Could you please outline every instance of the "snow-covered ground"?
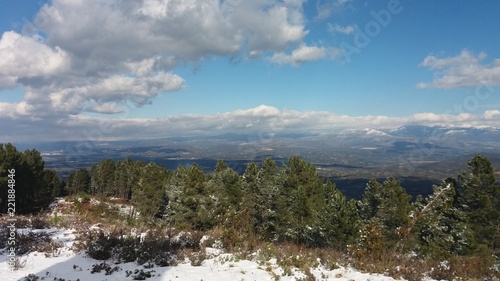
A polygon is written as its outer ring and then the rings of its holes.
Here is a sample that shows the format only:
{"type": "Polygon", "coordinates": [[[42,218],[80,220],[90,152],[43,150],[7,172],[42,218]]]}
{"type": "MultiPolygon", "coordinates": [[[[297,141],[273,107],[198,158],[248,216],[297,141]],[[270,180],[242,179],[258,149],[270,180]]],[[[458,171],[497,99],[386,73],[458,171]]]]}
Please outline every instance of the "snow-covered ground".
{"type": "MultiPolygon", "coordinates": [[[[96,281],[133,280],[134,271],[139,270],[149,272],[152,276],[146,279],[150,281],[189,280],[195,281],[246,280],[254,280],[258,281],[265,280],[305,280],[306,275],[298,270],[292,270],[290,275],[283,274],[283,269],[278,266],[275,259],[271,259],[264,266],[257,261],[239,260],[234,256],[213,248],[207,248],[207,258],[198,266],[192,266],[190,261],[186,258],[185,262],[180,262],[177,266],[145,268],[135,263],[127,263],[115,264],[111,261],[99,261],[86,257],[85,253],[76,253],[71,249],[75,239],[74,230],[53,228],[33,231],[47,231],[55,242],[60,242],[63,246],[58,249],[54,249],[52,253],[33,252],[19,257],[23,266],[16,271],[12,271],[8,263],[8,257],[5,251],[0,255],[0,270],[1,280],[11,281],[30,280],[65,280],[96,281]],[[104,271],[91,273],[93,265],[105,262],[112,267],[118,267],[117,271],[110,275],[105,275],[104,271]],[[32,278],[36,275],[39,279],[25,279],[31,274],[32,278]]],[[[351,268],[341,267],[332,271],[320,266],[310,270],[317,280],[366,280],[377,281],[394,279],[383,275],[362,273],[351,268]]]]}

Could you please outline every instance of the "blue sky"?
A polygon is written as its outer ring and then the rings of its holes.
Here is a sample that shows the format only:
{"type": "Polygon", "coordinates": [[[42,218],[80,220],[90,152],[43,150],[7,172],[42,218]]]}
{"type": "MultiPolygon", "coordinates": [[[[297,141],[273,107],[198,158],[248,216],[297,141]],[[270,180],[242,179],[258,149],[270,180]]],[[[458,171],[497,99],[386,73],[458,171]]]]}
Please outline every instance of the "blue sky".
{"type": "Polygon", "coordinates": [[[184,134],[213,132],[212,128],[238,129],[265,126],[279,119],[286,130],[286,124],[300,124],[306,128],[329,130],[336,128],[397,126],[410,122],[434,125],[477,126],[500,127],[500,22],[498,1],[413,1],[409,0],[367,1],[346,0],[216,1],[143,0],[131,4],[126,1],[69,1],[55,0],[51,1],[0,1],[0,120],[10,128],[23,128],[21,133],[0,132],[0,142],[37,137],[44,139],[79,139],[102,122],[111,122],[113,130],[104,134],[104,138],[124,138],[129,130],[138,130],[146,137],[164,137],[153,130],[184,134]],[[314,124],[328,120],[331,125],[314,124]]]}

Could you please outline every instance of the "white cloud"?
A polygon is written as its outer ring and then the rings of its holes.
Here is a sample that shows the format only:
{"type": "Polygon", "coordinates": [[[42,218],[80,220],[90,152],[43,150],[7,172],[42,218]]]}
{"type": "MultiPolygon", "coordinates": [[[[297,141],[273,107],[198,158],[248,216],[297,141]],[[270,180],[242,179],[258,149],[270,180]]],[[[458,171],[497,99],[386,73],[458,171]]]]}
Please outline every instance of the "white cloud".
{"type": "Polygon", "coordinates": [[[328,18],[334,13],[346,7],[353,0],[318,0],[316,4],[317,15],[315,19],[320,20],[328,18]]]}
{"type": "MultiPolygon", "coordinates": [[[[53,0],[41,8],[32,24],[38,29],[33,34],[24,35],[14,32],[5,32],[0,40],[0,90],[21,85],[26,91],[22,113],[40,117],[80,114],[84,111],[114,114],[123,111],[125,104],[132,103],[138,106],[150,103],[157,95],[182,88],[183,79],[172,72],[177,65],[198,61],[215,56],[246,57],[272,56],[276,52],[280,53],[294,46],[300,46],[308,32],[305,27],[301,0],[272,1],[264,0],[249,1],[227,0],[151,0],[133,1],[119,0],[110,2],[105,0],[85,1],[53,0]]],[[[293,59],[298,63],[317,58],[319,49],[298,49],[293,59]]]]}
{"type": "Polygon", "coordinates": [[[49,6],[44,6],[40,12],[37,24],[49,37],[51,44],[64,46],[73,53],[82,57],[110,60],[119,57],[126,57],[134,61],[150,57],[159,53],[172,55],[179,59],[196,60],[211,55],[233,55],[245,50],[284,50],[290,42],[299,42],[307,33],[304,28],[301,1],[271,2],[267,1],[167,0],[141,1],[117,1],[112,5],[103,0],[91,1],[68,1],[56,0],[49,6]],[[89,46],[101,46],[96,49],[89,48],[89,46]],[[86,18],[82,19],[79,14],[85,14],[86,18]]]}
{"type": "Polygon", "coordinates": [[[312,61],[320,59],[325,57],[327,53],[325,48],[313,46],[302,45],[292,51],[292,53],[288,55],[284,53],[277,53],[272,56],[271,61],[278,64],[290,64],[296,66],[308,61],[312,61]]]}
{"type": "Polygon", "coordinates": [[[237,110],[232,112],[226,113],[227,115],[240,116],[257,116],[264,117],[277,116],[280,112],[277,108],[269,106],[264,105],[260,105],[260,106],[254,108],[243,110],[237,110]]]}
{"type": "Polygon", "coordinates": [[[419,88],[443,88],[447,89],[459,87],[476,86],[500,86],[500,59],[496,59],[489,64],[482,64],[481,61],[485,59],[486,55],[484,52],[476,55],[464,49],[457,57],[439,58],[432,55],[427,56],[420,65],[422,67],[426,67],[435,71],[436,78],[431,82],[429,83],[422,82],[416,85],[419,88]]]}
{"type": "Polygon", "coordinates": [[[39,37],[35,36],[31,37],[24,36],[12,31],[8,31],[3,34],[0,40],[0,78],[3,82],[0,86],[3,84],[7,86],[13,82],[23,78],[44,77],[58,74],[68,69],[70,61],[69,55],[63,50],[57,46],[52,48],[44,44],[39,37]]]}
{"type": "Polygon", "coordinates": [[[355,32],[357,28],[356,25],[352,25],[342,26],[336,23],[334,24],[328,23],[328,28],[327,28],[330,33],[336,33],[351,34],[355,32]]]}
{"type": "Polygon", "coordinates": [[[412,123],[427,124],[432,124],[449,125],[460,124],[464,123],[477,122],[481,120],[481,118],[475,115],[467,113],[453,114],[447,114],[425,113],[419,113],[413,115],[408,118],[408,121],[412,123]]]}
{"type": "MultiPolygon", "coordinates": [[[[403,117],[377,116],[357,116],[339,115],[331,112],[317,111],[280,110],[274,107],[262,105],[254,108],[237,110],[230,112],[209,115],[193,114],[180,115],[154,119],[135,119],[127,118],[127,112],[119,113],[121,119],[98,118],[81,115],[62,116],[45,119],[29,117],[28,113],[32,110],[28,104],[18,104],[0,103],[0,120],[5,128],[0,138],[0,142],[16,140],[86,140],[90,134],[103,140],[109,140],[139,138],[154,138],[171,136],[214,135],[228,133],[243,133],[256,135],[266,133],[297,133],[310,132],[324,134],[342,131],[348,129],[386,129],[395,128],[409,124],[416,124],[432,126],[475,127],[489,127],[500,128],[500,111],[496,110],[485,111],[482,115],[463,114],[449,114],[421,113],[403,117]]],[[[93,108],[93,112],[104,112],[115,111],[120,108],[110,103],[97,104],[93,108]]]]}
{"type": "Polygon", "coordinates": [[[114,113],[120,112],[116,107],[120,102],[127,101],[131,101],[137,106],[141,106],[150,102],[150,99],[156,96],[161,92],[168,92],[177,90],[181,88],[183,84],[183,79],[175,74],[161,72],[153,76],[139,77],[131,77],[120,75],[115,75],[84,86],[70,87],[51,93],[49,96],[52,105],[57,109],[64,111],[88,111],[104,113],[114,113]],[[113,109],[108,112],[104,111],[107,108],[113,109]],[[97,111],[95,107],[101,108],[97,111]]]}
{"type": "Polygon", "coordinates": [[[484,111],[483,118],[486,120],[491,120],[500,119],[500,110],[490,110],[485,112],[484,111]]]}

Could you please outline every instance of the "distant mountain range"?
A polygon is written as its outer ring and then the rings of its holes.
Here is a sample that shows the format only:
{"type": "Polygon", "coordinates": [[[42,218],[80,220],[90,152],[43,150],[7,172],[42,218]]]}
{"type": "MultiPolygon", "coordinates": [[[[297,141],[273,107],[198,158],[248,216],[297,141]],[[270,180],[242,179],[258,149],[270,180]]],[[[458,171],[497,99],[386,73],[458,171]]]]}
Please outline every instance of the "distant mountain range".
{"type": "Polygon", "coordinates": [[[244,172],[246,165],[251,161],[259,162],[269,156],[282,165],[291,155],[298,155],[317,166],[319,174],[338,182],[345,182],[347,188],[351,188],[353,183],[357,184],[356,188],[362,190],[368,178],[384,178],[388,176],[395,176],[401,179],[412,179],[411,183],[418,189],[419,180],[430,182],[436,182],[448,177],[454,177],[466,168],[467,161],[479,152],[491,160],[496,170],[500,171],[500,130],[493,128],[459,127],[408,125],[397,128],[375,128],[349,129],[328,133],[311,133],[307,132],[289,133],[259,133],[255,134],[233,133],[217,135],[181,136],[155,139],[93,142],[84,140],[80,141],[61,142],[27,143],[13,144],[22,149],[35,148],[42,152],[47,166],[58,170],[63,176],[80,167],[88,167],[100,160],[109,158],[118,160],[128,157],[146,162],[154,161],[170,169],[174,169],[180,165],[190,165],[196,161],[205,171],[210,172],[218,159],[226,160],[228,165],[240,173],[244,172]]]}

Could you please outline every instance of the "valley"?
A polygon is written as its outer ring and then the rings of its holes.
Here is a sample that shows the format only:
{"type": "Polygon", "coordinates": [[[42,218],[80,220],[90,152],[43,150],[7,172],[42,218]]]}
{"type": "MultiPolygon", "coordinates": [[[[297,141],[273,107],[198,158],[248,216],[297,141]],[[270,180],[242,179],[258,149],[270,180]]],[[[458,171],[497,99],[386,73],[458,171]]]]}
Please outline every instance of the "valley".
{"type": "Polygon", "coordinates": [[[319,174],[335,183],[340,190],[350,198],[360,198],[368,180],[374,178],[382,180],[390,176],[396,177],[414,198],[419,194],[426,195],[432,192],[432,184],[437,184],[447,177],[454,177],[466,169],[465,163],[477,153],[483,154],[490,159],[496,171],[500,170],[500,130],[494,129],[461,128],[451,127],[410,125],[393,129],[379,129],[345,130],[331,133],[259,134],[235,134],[171,137],[143,140],[99,141],[88,140],[80,141],[33,143],[16,144],[25,149],[34,147],[40,150],[46,162],[46,167],[57,170],[63,178],[76,169],[82,167],[87,168],[101,160],[108,159],[120,160],[128,157],[134,160],[141,160],[147,163],[152,161],[173,171],[180,165],[188,166],[197,163],[204,172],[212,172],[218,159],[224,159],[231,168],[240,174],[244,173],[247,164],[253,161],[259,163],[269,156],[280,165],[284,165],[290,156],[297,155],[316,166],[319,174]]]}

